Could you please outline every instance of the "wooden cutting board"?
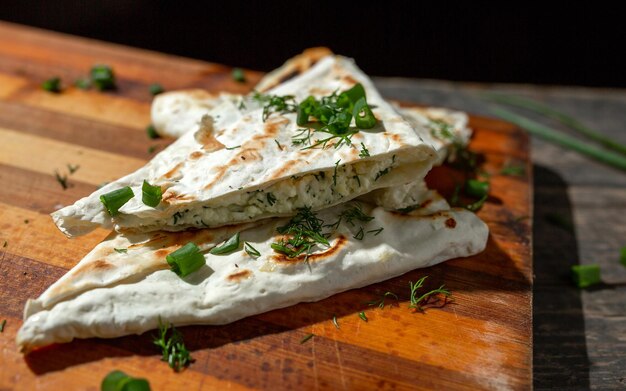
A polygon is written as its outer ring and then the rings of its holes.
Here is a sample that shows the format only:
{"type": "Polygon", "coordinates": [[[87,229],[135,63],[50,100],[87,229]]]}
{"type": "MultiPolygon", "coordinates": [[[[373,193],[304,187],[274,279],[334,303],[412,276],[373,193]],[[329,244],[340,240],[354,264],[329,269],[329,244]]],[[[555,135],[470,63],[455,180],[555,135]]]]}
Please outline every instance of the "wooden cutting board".
{"type": "Polygon", "coordinates": [[[111,181],[142,166],[152,156],[149,147],[163,148],[170,140],[151,140],[146,137],[151,97],[147,87],[156,81],[169,90],[196,87],[215,91],[248,92],[262,74],[247,71],[247,84],[234,83],[227,67],[0,23],[0,247],[0,320],[8,320],[0,339],[0,389],[99,389],[100,380],[114,368],[149,380],[153,390],[180,389],[320,389],[528,389],[532,383],[532,358],[531,172],[526,134],[504,122],[472,116],[470,124],[476,133],[470,148],[485,155],[484,170],[491,173],[491,198],[477,214],[488,223],[491,232],[487,249],[479,255],[412,272],[389,281],[336,295],[320,302],[300,305],[251,317],[226,326],[186,327],[181,329],[196,361],[186,371],[173,374],[152,345],[150,334],[107,340],[81,340],[40,350],[24,358],[16,349],[14,340],[26,299],[38,296],[108,234],[104,229],[69,241],[54,226],[48,213],[94,191],[101,182],[111,181]],[[409,283],[425,275],[431,288],[443,284],[453,292],[454,303],[418,314],[408,309],[409,283]],[[86,76],[92,64],[109,63],[118,75],[118,92],[82,91],[71,86],[74,80],[86,76]],[[396,293],[400,300],[382,309],[364,304],[388,290],[396,293]],[[66,88],[60,95],[41,90],[41,81],[60,75],[66,88]],[[523,165],[527,171],[521,176],[506,176],[498,173],[507,164],[523,165]],[[70,187],[64,191],[54,174],[67,175],[70,187]],[[358,312],[365,311],[368,321],[360,320],[358,312]],[[304,343],[300,341],[309,333],[316,335],[304,343]],[[80,167],[70,175],[68,164],[80,167]],[[337,315],[339,330],[330,320],[337,315]]]}

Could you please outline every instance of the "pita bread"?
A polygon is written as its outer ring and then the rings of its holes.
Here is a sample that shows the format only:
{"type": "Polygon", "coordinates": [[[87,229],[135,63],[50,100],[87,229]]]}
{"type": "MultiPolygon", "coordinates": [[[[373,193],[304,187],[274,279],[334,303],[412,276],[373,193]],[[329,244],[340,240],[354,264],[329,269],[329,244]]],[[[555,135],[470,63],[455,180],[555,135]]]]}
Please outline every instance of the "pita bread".
{"type": "Polygon", "coordinates": [[[98,226],[130,232],[145,232],[159,230],[173,231],[255,221],[270,217],[292,215],[297,208],[309,206],[316,210],[336,205],[376,189],[403,184],[423,178],[436,158],[434,149],[422,140],[394,108],[382,99],[369,79],[349,59],[339,56],[326,56],[307,71],[268,91],[272,95],[293,95],[298,102],[310,95],[323,96],[347,89],[357,83],[362,84],[379,122],[374,128],[356,133],[350,147],[305,149],[292,145],[292,137],[298,132],[294,113],[272,115],[266,122],[262,122],[262,107],[250,104],[242,111],[228,98],[205,114],[197,131],[185,134],[141,169],[52,214],[55,223],[68,237],[83,234],[98,226]],[[136,196],[120,209],[120,215],[110,218],[98,196],[129,185],[136,196]],[[144,205],[139,196],[143,179],[162,188],[164,194],[162,203],[155,209],[144,205]],[[370,156],[363,158],[359,156],[361,142],[369,151],[370,156]],[[277,202],[269,203],[269,192],[277,202]]]}
{"type": "MultiPolygon", "coordinates": [[[[57,342],[68,342],[75,338],[108,338],[141,333],[157,327],[160,318],[177,326],[196,324],[225,324],[252,315],[302,302],[316,301],[349,289],[361,287],[399,275],[414,269],[433,265],[449,259],[476,254],[484,249],[488,234],[487,226],[471,212],[458,208],[428,216],[404,215],[386,211],[382,208],[363,205],[362,211],[374,217],[371,221],[353,226],[343,221],[329,239],[331,246],[318,248],[309,256],[306,265],[303,258],[288,258],[273,251],[269,244],[278,240],[276,228],[285,224],[286,219],[275,219],[241,232],[241,242],[248,241],[262,254],[256,260],[241,250],[222,256],[205,254],[206,266],[182,279],[168,269],[165,256],[191,240],[207,251],[220,239],[246,227],[231,227],[191,231],[182,233],[160,232],[131,235],[113,235],[95,248],[66,275],[54,284],[37,299],[27,302],[24,323],[17,335],[17,344],[24,351],[57,342]],[[366,233],[363,240],[354,239],[361,227],[366,233]],[[128,252],[120,254],[114,248],[126,248],[128,252]],[[382,227],[378,235],[372,232],[382,227]]],[[[334,222],[345,204],[319,212],[318,216],[326,222],[334,222]]]]}

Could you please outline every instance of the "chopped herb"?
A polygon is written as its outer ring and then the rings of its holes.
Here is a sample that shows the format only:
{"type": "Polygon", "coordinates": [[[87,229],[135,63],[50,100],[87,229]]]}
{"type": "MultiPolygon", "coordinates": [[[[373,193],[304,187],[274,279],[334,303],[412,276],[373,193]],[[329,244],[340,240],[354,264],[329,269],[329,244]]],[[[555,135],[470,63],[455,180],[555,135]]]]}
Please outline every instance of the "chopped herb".
{"type": "Polygon", "coordinates": [[[228,254],[238,249],[240,242],[239,243],[240,233],[238,232],[221,245],[222,246],[217,246],[210,250],[210,253],[214,255],[223,255],[228,254]]]}
{"type": "Polygon", "coordinates": [[[115,251],[118,253],[127,253],[128,251],[128,249],[124,248],[114,248],[114,252],[115,251]]]}
{"type": "Polygon", "coordinates": [[[68,187],[67,178],[68,180],[67,175],[63,175],[63,176],[57,171],[55,171],[55,177],[58,183],[62,186],[63,190],[66,190],[68,187]]]}
{"type": "Polygon", "coordinates": [[[169,326],[163,324],[159,318],[159,333],[158,337],[154,337],[153,343],[161,349],[162,355],[162,361],[166,361],[175,372],[178,372],[189,365],[194,360],[185,346],[183,339],[182,334],[171,325],[171,335],[168,337],[169,326]]]}
{"type": "Polygon", "coordinates": [[[420,279],[414,284],[409,280],[410,292],[410,302],[409,307],[419,311],[423,312],[424,310],[423,306],[427,304],[431,297],[436,296],[440,294],[444,295],[444,306],[447,299],[452,294],[444,287],[446,286],[442,285],[438,288],[425,293],[420,296],[417,296],[417,292],[419,288],[422,288],[424,282],[428,276],[425,276],[420,279]]]}
{"type": "Polygon", "coordinates": [[[237,145],[237,146],[230,147],[226,147],[227,150],[233,150],[241,147],[241,145],[237,145]]]}
{"type": "Polygon", "coordinates": [[[92,67],[90,74],[92,84],[100,91],[109,90],[116,90],[116,83],[115,76],[113,70],[110,66],[106,65],[96,65],[92,67]]]}
{"type": "Polygon", "coordinates": [[[245,102],[245,98],[241,98],[238,104],[238,110],[240,110],[241,111],[246,109],[247,108],[245,102]]]}
{"type": "Polygon", "coordinates": [[[269,192],[267,193],[266,194],[266,198],[269,205],[272,206],[276,203],[277,199],[276,198],[273,194],[274,193],[269,192]]]}
{"type": "Polygon", "coordinates": [[[361,148],[362,146],[360,153],[359,152],[359,157],[363,158],[368,157],[370,157],[369,151],[361,141],[361,148]]]}
{"type": "Polygon", "coordinates": [[[283,148],[282,145],[277,141],[279,140],[274,139],[274,140],[277,145],[280,151],[281,150],[282,152],[283,148]]]}
{"type": "Polygon", "coordinates": [[[387,297],[392,297],[396,300],[399,300],[398,296],[394,293],[390,291],[387,291],[380,297],[374,300],[373,300],[366,303],[370,306],[377,306],[382,309],[383,309],[385,305],[385,301],[387,297]]]}
{"type": "Polygon", "coordinates": [[[385,228],[381,227],[375,230],[371,230],[365,232],[369,233],[375,233],[374,236],[376,236],[381,233],[384,229],[385,228]]]}
{"type": "Polygon", "coordinates": [[[330,245],[326,237],[322,232],[324,222],[315,215],[310,208],[299,208],[297,214],[285,225],[277,228],[278,233],[289,236],[286,241],[284,238],[277,242],[271,244],[272,249],[285,255],[290,258],[296,257],[304,253],[306,254],[305,261],[315,245],[320,244],[329,247],[330,245]]]}
{"type": "Polygon", "coordinates": [[[3,332],[6,324],[6,319],[5,319],[1,322],[0,323],[0,332],[3,332]]]}
{"type": "Polygon", "coordinates": [[[8,246],[8,241],[5,240],[2,247],[5,248],[8,246]]]}
{"type": "Polygon", "coordinates": [[[68,167],[69,174],[72,174],[77,171],[80,167],[79,165],[75,165],[67,164],[67,169],[68,167]]]}
{"type": "Polygon", "coordinates": [[[134,193],[130,187],[126,186],[126,187],[121,188],[102,195],[100,196],[100,200],[103,204],[110,215],[114,216],[118,214],[121,207],[134,197],[134,193]]]}
{"type": "Polygon", "coordinates": [[[360,187],[361,187],[361,183],[359,175],[354,175],[353,178],[354,179],[356,180],[359,186],[360,187]]]}
{"type": "Polygon", "coordinates": [[[29,222],[28,218],[27,220],[26,218],[24,221],[24,224],[28,224],[29,222]]]}
{"type": "Polygon", "coordinates": [[[450,154],[448,161],[451,167],[470,173],[475,172],[480,164],[484,159],[483,155],[478,154],[469,150],[465,145],[458,143],[453,143],[453,149],[454,153],[450,154]]]}
{"type": "Polygon", "coordinates": [[[261,253],[250,244],[249,242],[245,241],[244,242],[244,249],[247,254],[254,258],[261,256],[261,253]]]}
{"type": "Polygon", "coordinates": [[[151,139],[156,139],[160,138],[160,136],[156,130],[156,128],[151,124],[146,127],[146,132],[147,136],[151,139]]]}
{"type": "Polygon", "coordinates": [[[367,103],[364,96],[354,104],[354,108],[352,114],[355,120],[356,126],[360,129],[369,129],[375,126],[377,122],[376,118],[373,113],[370,107],[367,103]]]}
{"type": "Polygon", "coordinates": [[[474,212],[478,211],[483,205],[488,198],[488,195],[484,195],[483,197],[473,203],[467,204],[463,207],[468,210],[474,212]]]}
{"type": "Polygon", "coordinates": [[[357,233],[357,234],[352,237],[356,239],[359,240],[363,240],[365,234],[363,228],[364,227],[360,227],[360,229],[357,233]]]}
{"type": "Polygon", "coordinates": [[[142,187],[142,202],[146,205],[154,208],[158,206],[162,199],[162,190],[160,186],[156,185],[151,185],[144,179],[142,187]]]}
{"type": "MultiPolygon", "coordinates": [[[[626,266],[626,247],[622,247],[620,251],[620,262],[625,268],[626,266]]],[[[4,247],[6,247],[6,240],[5,243],[4,247]]]]}
{"type": "Polygon", "coordinates": [[[374,217],[367,214],[363,212],[361,204],[355,202],[354,205],[348,208],[343,210],[340,215],[339,214],[340,219],[345,219],[345,221],[353,226],[356,224],[352,221],[357,220],[361,222],[368,222],[374,220],[374,217]]]}
{"type": "Polygon", "coordinates": [[[313,333],[309,333],[311,334],[308,334],[301,339],[300,344],[304,344],[305,343],[315,336],[313,333]]]}
{"type": "Polygon", "coordinates": [[[159,84],[158,83],[154,83],[149,86],[149,91],[152,96],[155,96],[164,92],[165,91],[163,87],[159,84]]]}
{"type": "Polygon", "coordinates": [[[332,323],[333,321],[334,326],[338,329],[340,329],[340,327],[338,323],[337,318],[335,314],[333,314],[332,323]]]}
{"type": "Polygon", "coordinates": [[[337,172],[339,164],[341,160],[340,158],[335,164],[333,176],[333,185],[336,186],[337,182],[337,172]]]}
{"type": "Polygon", "coordinates": [[[430,128],[432,136],[439,139],[450,140],[454,140],[453,126],[444,121],[440,119],[429,119],[428,127],[430,128]]]}
{"type": "Polygon", "coordinates": [[[460,204],[459,196],[461,187],[460,184],[456,183],[452,194],[449,200],[450,205],[454,207],[455,206],[459,206],[460,204]]]}
{"type": "Polygon", "coordinates": [[[150,154],[154,153],[157,147],[153,145],[154,146],[149,146],[147,150],[148,153],[150,154]]]}
{"type": "Polygon", "coordinates": [[[190,242],[165,257],[172,271],[180,277],[184,277],[196,271],[206,264],[204,257],[201,253],[199,248],[194,242],[190,242]]]}
{"type": "Polygon", "coordinates": [[[252,98],[253,99],[264,105],[263,108],[262,119],[264,123],[270,115],[274,113],[282,113],[297,112],[297,105],[294,99],[294,96],[290,95],[284,96],[266,95],[255,92],[252,98]]]}
{"type": "Polygon", "coordinates": [[[231,75],[234,81],[241,83],[245,83],[246,81],[245,73],[244,73],[243,69],[239,68],[233,68],[231,75]]]}
{"type": "Polygon", "coordinates": [[[474,197],[479,198],[485,197],[488,193],[490,187],[489,182],[476,180],[477,179],[468,179],[465,184],[465,193],[470,196],[474,197]]]}
{"type": "Polygon", "coordinates": [[[599,265],[595,264],[590,264],[586,265],[575,265],[571,266],[572,278],[575,284],[580,288],[584,288],[601,283],[600,273],[600,269],[599,265]]]}
{"type": "Polygon", "coordinates": [[[522,166],[518,166],[510,165],[502,168],[500,172],[501,175],[518,176],[523,176],[525,173],[525,168],[522,166]]]}
{"type": "Polygon", "coordinates": [[[101,382],[101,391],[150,391],[150,386],[148,381],[143,378],[134,378],[118,370],[114,370],[107,375],[101,382]]]}
{"type": "Polygon", "coordinates": [[[91,86],[91,82],[89,79],[85,78],[81,79],[77,79],[74,83],[75,86],[80,89],[85,90],[89,89],[91,86]]]}
{"type": "Polygon", "coordinates": [[[300,132],[292,137],[292,145],[310,145],[311,143],[311,135],[312,131],[309,127],[304,129],[300,129],[299,128],[300,132]],[[306,131],[308,135],[304,136],[304,134],[306,131]]]}
{"type": "Polygon", "coordinates": [[[388,167],[384,169],[379,171],[376,175],[375,177],[375,181],[376,181],[381,177],[387,174],[391,171],[391,167],[388,167]]]}
{"type": "Polygon", "coordinates": [[[41,86],[43,90],[50,92],[57,93],[61,92],[61,79],[58,77],[54,77],[43,82],[41,86]]]}
{"type": "Polygon", "coordinates": [[[359,312],[359,314],[358,314],[361,319],[366,322],[368,321],[368,319],[365,313],[365,312],[361,311],[363,312],[359,312]]]}
{"type": "Polygon", "coordinates": [[[421,202],[417,204],[411,205],[404,208],[396,209],[396,211],[400,213],[407,214],[417,209],[420,209],[422,206],[421,202]]]}

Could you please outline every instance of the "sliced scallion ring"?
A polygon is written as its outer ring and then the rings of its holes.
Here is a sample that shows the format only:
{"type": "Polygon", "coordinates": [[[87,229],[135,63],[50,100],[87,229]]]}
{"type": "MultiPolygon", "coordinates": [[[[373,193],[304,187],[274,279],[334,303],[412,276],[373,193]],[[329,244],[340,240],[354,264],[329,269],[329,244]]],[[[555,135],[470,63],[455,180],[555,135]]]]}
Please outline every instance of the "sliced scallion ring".
{"type": "Polygon", "coordinates": [[[119,214],[119,209],[131,199],[134,197],[134,193],[130,187],[127,186],[120,189],[115,190],[100,196],[100,200],[104,205],[111,217],[119,214]]]}

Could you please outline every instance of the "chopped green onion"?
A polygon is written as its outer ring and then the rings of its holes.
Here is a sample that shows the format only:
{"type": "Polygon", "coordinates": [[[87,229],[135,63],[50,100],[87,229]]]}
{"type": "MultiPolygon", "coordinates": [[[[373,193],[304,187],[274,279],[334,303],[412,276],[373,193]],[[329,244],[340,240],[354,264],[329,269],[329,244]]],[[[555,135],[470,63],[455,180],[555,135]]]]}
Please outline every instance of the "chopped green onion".
{"type": "Polygon", "coordinates": [[[377,121],[374,115],[366,101],[365,98],[361,98],[354,104],[353,115],[355,119],[356,126],[360,129],[369,129],[375,126],[377,121]]]}
{"type": "Polygon", "coordinates": [[[118,253],[127,253],[128,249],[124,248],[114,248],[114,252],[115,251],[118,253]]]}
{"type": "Polygon", "coordinates": [[[145,179],[142,186],[142,202],[146,205],[152,207],[157,207],[160,203],[162,199],[162,192],[161,187],[156,185],[154,186],[150,185],[145,179]]]}
{"type": "Polygon", "coordinates": [[[477,179],[470,179],[466,181],[465,187],[465,191],[467,195],[472,196],[477,198],[481,198],[487,195],[490,187],[489,182],[476,180],[477,179]]]}
{"type": "Polygon", "coordinates": [[[182,278],[196,271],[206,264],[204,257],[200,252],[200,250],[196,244],[191,241],[184,246],[166,256],[166,261],[170,266],[172,271],[182,278]]]}
{"type": "Polygon", "coordinates": [[[600,269],[599,265],[595,264],[590,264],[588,265],[574,265],[571,267],[572,275],[573,280],[579,288],[585,288],[597,284],[601,282],[600,275],[600,269]]]}
{"type": "Polygon", "coordinates": [[[116,89],[116,85],[115,76],[113,71],[111,67],[107,65],[96,65],[92,67],[90,74],[92,83],[96,86],[95,87],[101,91],[108,90],[112,90],[116,89]]]}
{"type": "Polygon", "coordinates": [[[121,188],[102,195],[100,197],[101,202],[102,202],[110,215],[114,216],[118,214],[121,207],[134,197],[134,193],[130,187],[126,186],[126,187],[121,188]]]}
{"type": "Polygon", "coordinates": [[[58,77],[54,77],[43,82],[41,86],[43,90],[50,92],[57,93],[61,92],[61,85],[60,87],[61,79],[58,77]]]}
{"type": "Polygon", "coordinates": [[[365,91],[362,85],[358,83],[348,90],[344,91],[338,96],[337,103],[338,106],[344,108],[348,108],[355,105],[361,98],[365,99],[366,95],[365,91]]]}
{"type": "Polygon", "coordinates": [[[499,108],[493,108],[492,112],[504,119],[526,130],[532,134],[559,145],[588,156],[594,159],[622,170],[626,170],[626,157],[621,155],[592,146],[587,143],[526,118],[513,113],[507,110],[499,108]]]}
{"type": "Polygon", "coordinates": [[[158,83],[154,83],[149,86],[149,91],[151,95],[155,96],[165,91],[163,87],[159,84],[158,83]]]}
{"type": "Polygon", "coordinates": [[[359,314],[358,314],[361,319],[366,322],[368,321],[368,319],[365,313],[365,312],[361,311],[363,312],[359,312],[359,314]]]}
{"type": "Polygon", "coordinates": [[[215,247],[209,252],[214,255],[223,255],[231,253],[239,248],[239,241],[240,233],[238,232],[220,246],[215,247]]]}
{"type": "Polygon", "coordinates": [[[231,74],[234,81],[241,83],[245,83],[246,81],[245,73],[244,73],[243,69],[239,68],[233,68],[232,73],[233,74],[231,74]]]}
{"type": "MultiPolygon", "coordinates": [[[[620,262],[625,268],[626,266],[626,247],[622,247],[620,251],[620,262]]],[[[5,248],[6,246],[6,241],[5,243],[5,248]]]]}
{"type": "Polygon", "coordinates": [[[534,101],[515,96],[509,96],[497,94],[489,94],[488,98],[496,102],[510,105],[527,109],[557,120],[574,130],[610,149],[612,149],[622,154],[626,154],[626,146],[611,139],[593,130],[588,128],[576,119],[558,111],[534,101]]]}
{"type": "Polygon", "coordinates": [[[254,258],[261,256],[260,252],[252,246],[249,242],[245,241],[244,244],[244,249],[247,254],[254,258]]]}
{"type": "Polygon", "coordinates": [[[146,132],[147,136],[151,139],[155,139],[160,138],[160,136],[156,130],[156,128],[151,124],[146,127],[146,132]]]}
{"type": "Polygon", "coordinates": [[[304,344],[305,343],[309,340],[314,337],[314,334],[310,333],[311,334],[308,334],[304,337],[301,339],[300,344],[304,344]]]}
{"type": "Polygon", "coordinates": [[[105,377],[101,383],[101,391],[150,391],[150,386],[148,380],[141,378],[134,378],[129,376],[123,372],[118,370],[114,370],[105,377]]]}

